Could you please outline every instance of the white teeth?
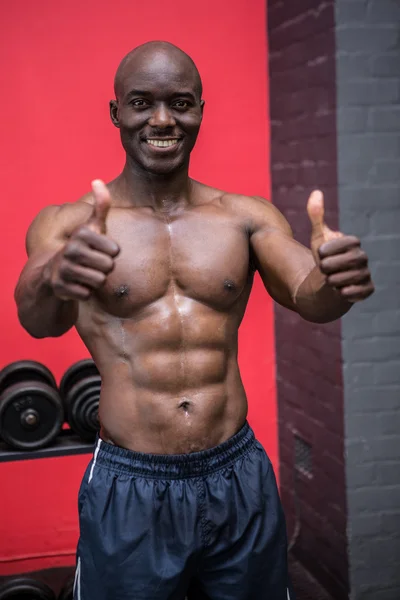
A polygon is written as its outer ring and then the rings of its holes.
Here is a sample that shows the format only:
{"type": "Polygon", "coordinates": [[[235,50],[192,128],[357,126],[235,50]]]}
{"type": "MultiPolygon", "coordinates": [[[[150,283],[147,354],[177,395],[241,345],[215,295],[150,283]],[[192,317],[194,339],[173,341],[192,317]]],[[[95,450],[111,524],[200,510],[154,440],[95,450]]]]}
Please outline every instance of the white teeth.
{"type": "Polygon", "coordinates": [[[159,140],[147,139],[147,143],[154,146],[159,147],[167,147],[172,146],[177,144],[178,140],[159,140]]]}

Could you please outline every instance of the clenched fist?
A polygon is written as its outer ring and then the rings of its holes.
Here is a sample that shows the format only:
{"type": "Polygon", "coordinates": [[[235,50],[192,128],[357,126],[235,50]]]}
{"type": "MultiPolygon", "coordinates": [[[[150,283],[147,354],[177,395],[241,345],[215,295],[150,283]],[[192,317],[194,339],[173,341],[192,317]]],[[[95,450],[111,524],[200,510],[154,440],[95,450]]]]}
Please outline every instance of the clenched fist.
{"type": "Polygon", "coordinates": [[[91,183],[95,202],[93,209],[93,213],[87,222],[76,229],[62,249],[55,256],[51,265],[50,284],[56,296],[64,300],[85,300],[89,298],[92,292],[103,285],[107,276],[114,268],[114,260],[120,250],[117,244],[106,235],[106,220],[111,202],[111,198],[108,189],[102,181],[96,180],[91,183]]]}
{"type": "Polygon", "coordinates": [[[336,289],[344,299],[350,302],[358,302],[370,296],[374,290],[368,265],[368,258],[365,252],[360,247],[360,241],[357,237],[330,230],[324,222],[324,201],[322,192],[316,190],[310,195],[307,206],[307,211],[312,225],[311,248],[315,260],[321,271],[326,277],[326,283],[336,289]]]}

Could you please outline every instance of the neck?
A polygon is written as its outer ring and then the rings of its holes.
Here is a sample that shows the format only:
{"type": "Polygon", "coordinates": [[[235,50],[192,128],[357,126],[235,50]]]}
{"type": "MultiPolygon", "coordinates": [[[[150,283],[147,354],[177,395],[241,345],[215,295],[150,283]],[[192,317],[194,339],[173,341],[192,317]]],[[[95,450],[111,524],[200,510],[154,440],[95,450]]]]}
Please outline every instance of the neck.
{"type": "Polygon", "coordinates": [[[190,194],[192,182],[188,174],[188,165],[184,165],[178,170],[171,173],[163,174],[155,174],[144,170],[140,168],[127,157],[126,163],[122,172],[113,182],[114,194],[120,198],[124,203],[137,206],[149,206],[159,210],[168,210],[175,207],[181,207],[190,203],[190,194]]]}

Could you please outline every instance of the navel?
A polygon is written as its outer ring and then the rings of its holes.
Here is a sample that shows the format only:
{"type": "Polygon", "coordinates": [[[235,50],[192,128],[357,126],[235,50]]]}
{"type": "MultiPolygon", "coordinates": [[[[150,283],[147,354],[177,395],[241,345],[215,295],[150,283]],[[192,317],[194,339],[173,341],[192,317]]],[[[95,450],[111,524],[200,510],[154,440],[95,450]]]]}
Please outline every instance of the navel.
{"type": "Polygon", "coordinates": [[[183,400],[178,404],[178,408],[181,409],[187,413],[189,410],[191,406],[191,402],[187,400],[183,400]]]}

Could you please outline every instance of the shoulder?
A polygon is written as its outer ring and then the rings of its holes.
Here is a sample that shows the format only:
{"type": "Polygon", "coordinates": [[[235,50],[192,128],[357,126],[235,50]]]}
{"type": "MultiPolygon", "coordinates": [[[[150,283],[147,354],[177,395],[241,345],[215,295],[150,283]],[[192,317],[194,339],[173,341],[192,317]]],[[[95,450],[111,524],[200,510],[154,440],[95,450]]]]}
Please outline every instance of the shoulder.
{"type": "Polygon", "coordinates": [[[264,232],[273,231],[280,231],[292,237],[292,231],[290,226],[286,219],[278,209],[269,201],[259,196],[249,196],[227,192],[207,186],[198,182],[194,182],[199,189],[202,200],[215,206],[219,206],[222,210],[238,220],[241,226],[247,231],[250,236],[261,230],[264,232]]]}
{"type": "Polygon", "coordinates": [[[55,227],[59,226],[69,228],[82,222],[91,215],[93,209],[91,204],[82,198],[74,203],[67,203],[60,205],[49,205],[43,208],[34,219],[28,231],[28,232],[40,229],[51,224],[55,227]]]}
{"type": "Polygon", "coordinates": [[[254,234],[261,230],[266,231],[271,230],[280,230],[292,236],[292,232],[290,226],[286,219],[282,214],[270,201],[258,196],[249,196],[227,193],[223,193],[220,200],[222,205],[228,210],[237,215],[244,224],[250,235],[254,234]]]}
{"type": "Polygon", "coordinates": [[[72,232],[77,227],[85,222],[91,215],[93,210],[92,203],[92,194],[87,194],[75,202],[58,205],[49,205],[43,208],[37,215],[29,227],[26,238],[26,244],[28,252],[37,247],[57,239],[57,240],[66,239],[72,232]]]}

